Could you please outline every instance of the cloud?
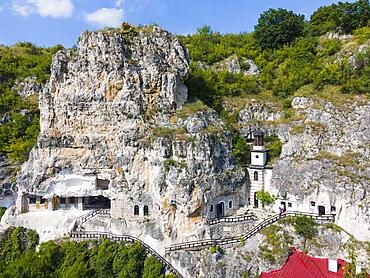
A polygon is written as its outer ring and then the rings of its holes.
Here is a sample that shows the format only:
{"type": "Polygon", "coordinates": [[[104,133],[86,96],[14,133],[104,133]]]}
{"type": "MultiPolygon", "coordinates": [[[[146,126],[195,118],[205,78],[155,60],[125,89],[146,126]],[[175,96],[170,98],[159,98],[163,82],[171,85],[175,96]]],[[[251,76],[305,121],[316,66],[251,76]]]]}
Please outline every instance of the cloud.
{"type": "Polygon", "coordinates": [[[11,8],[14,12],[23,16],[27,16],[33,12],[34,11],[34,7],[29,4],[25,1],[17,0],[13,0],[11,4],[11,8]]]}
{"type": "Polygon", "coordinates": [[[0,7],[0,11],[1,13],[4,9],[1,5],[0,7]]]}
{"type": "Polygon", "coordinates": [[[44,17],[48,17],[59,18],[70,17],[72,16],[74,7],[71,0],[12,0],[12,10],[17,13],[23,16],[27,16],[32,13],[37,13],[44,17]]]}
{"type": "Polygon", "coordinates": [[[118,8],[123,7],[125,0],[117,0],[116,3],[116,7],[118,8]]]}
{"type": "Polygon", "coordinates": [[[87,14],[85,18],[88,23],[99,26],[100,27],[108,27],[106,26],[114,27],[118,27],[122,21],[124,16],[124,14],[123,9],[113,8],[102,8],[94,12],[87,14]]]}

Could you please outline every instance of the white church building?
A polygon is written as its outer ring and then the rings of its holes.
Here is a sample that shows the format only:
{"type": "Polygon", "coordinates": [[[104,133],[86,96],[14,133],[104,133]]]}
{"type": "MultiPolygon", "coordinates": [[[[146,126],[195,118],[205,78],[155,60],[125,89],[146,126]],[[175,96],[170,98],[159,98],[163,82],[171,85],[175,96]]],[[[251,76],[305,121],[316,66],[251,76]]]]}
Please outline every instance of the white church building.
{"type": "Polygon", "coordinates": [[[257,192],[263,190],[275,196],[276,198],[275,202],[269,206],[273,212],[279,212],[280,207],[287,211],[296,211],[316,213],[323,215],[323,214],[336,213],[336,204],[331,201],[328,194],[321,194],[313,196],[308,196],[303,200],[297,200],[297,197],[287,192],[286,196],[282,197],[277,188],[271,186],[271,183],[273,167],[268,165],[268,149],[266,149],[264,142],[264,133],[259,129],[253,132],[253,147],[251,151],[251,163],[248,169],[250,180],[250,187],[248,199],[249,207],[262,208],[262,204],[257,198],[257,192]]]}

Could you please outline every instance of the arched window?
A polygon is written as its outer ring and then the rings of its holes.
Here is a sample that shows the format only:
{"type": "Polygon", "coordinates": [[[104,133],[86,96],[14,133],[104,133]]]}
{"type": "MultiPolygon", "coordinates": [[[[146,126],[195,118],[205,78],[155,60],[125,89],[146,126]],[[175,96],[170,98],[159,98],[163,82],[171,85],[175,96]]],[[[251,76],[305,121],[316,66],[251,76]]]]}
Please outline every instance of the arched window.
{"type": "Polygon", "coordinates": [[[214,206],[212,203],[210,206],[209,212],[212,213],[214,212],[214,206]]]}
{"type": "Polygon", "coordinates": [[[258,173],[256,170],[254,173],[254,181],[258,181],[258,173]]]}
{"type": "Polygon", "coordinates": [[[231,199],[228,203],[228,208],[231,209],[233,207],[233,203],[231,199]]]}
{"type": "Polygon", "coordinates": [[[140,206],[136,205],[134,207],[134,215],[139,215],[139,207],[140,206]]]}
{"type": "Polygon", "coordinates": [[[148,216],[149,214],[149,210],[147,205],[145,205],[143,209],[144,215],[144,216],[148,216]]]}

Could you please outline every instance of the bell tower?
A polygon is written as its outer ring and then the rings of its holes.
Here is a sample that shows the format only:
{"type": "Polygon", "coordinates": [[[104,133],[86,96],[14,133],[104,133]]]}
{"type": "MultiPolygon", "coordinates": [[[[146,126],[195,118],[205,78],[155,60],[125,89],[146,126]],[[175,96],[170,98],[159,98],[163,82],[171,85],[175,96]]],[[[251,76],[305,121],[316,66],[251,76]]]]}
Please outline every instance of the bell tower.
{"type": "Polygon", "coordinates": [[[248,169],[250,181],[249,205],[256,207],[260,206],[256,197],[256,192],[266,188],[264,187],[269,187],[271,176],[271,168],[267,166],[268,158],[268,154],[267,156],[268,151],[265,147],[264,142],[264,133],[259,129],[253,132],[253,137],[254,141],[253,143],[253,147],[251,151],[251,164],[248,169]]]}
{"type": "Polygon", "coordinates": [[[267,150],[264,145],[264,133],[260,130],[256,130],[253,134],[254,140],[253,147],[251,153],[251,166],[265,166],[267,163],[267,150]]]}

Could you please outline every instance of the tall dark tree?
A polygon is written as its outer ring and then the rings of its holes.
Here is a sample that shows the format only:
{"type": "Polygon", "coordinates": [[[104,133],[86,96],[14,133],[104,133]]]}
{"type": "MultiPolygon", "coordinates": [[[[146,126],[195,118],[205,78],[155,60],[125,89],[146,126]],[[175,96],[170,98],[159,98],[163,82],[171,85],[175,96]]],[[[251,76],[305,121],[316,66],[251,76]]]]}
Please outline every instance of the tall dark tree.
{"type": "Polygon", "coordinates": [[[255,29],[254,37],[259,45],[263,49],[274,49],[290,43],[296,38],[302,35],[303,33],[305,23],[304,22],[304,15],[298,15],[290,11],[283,9],[270,9],[261,14],[255,29]]]}

